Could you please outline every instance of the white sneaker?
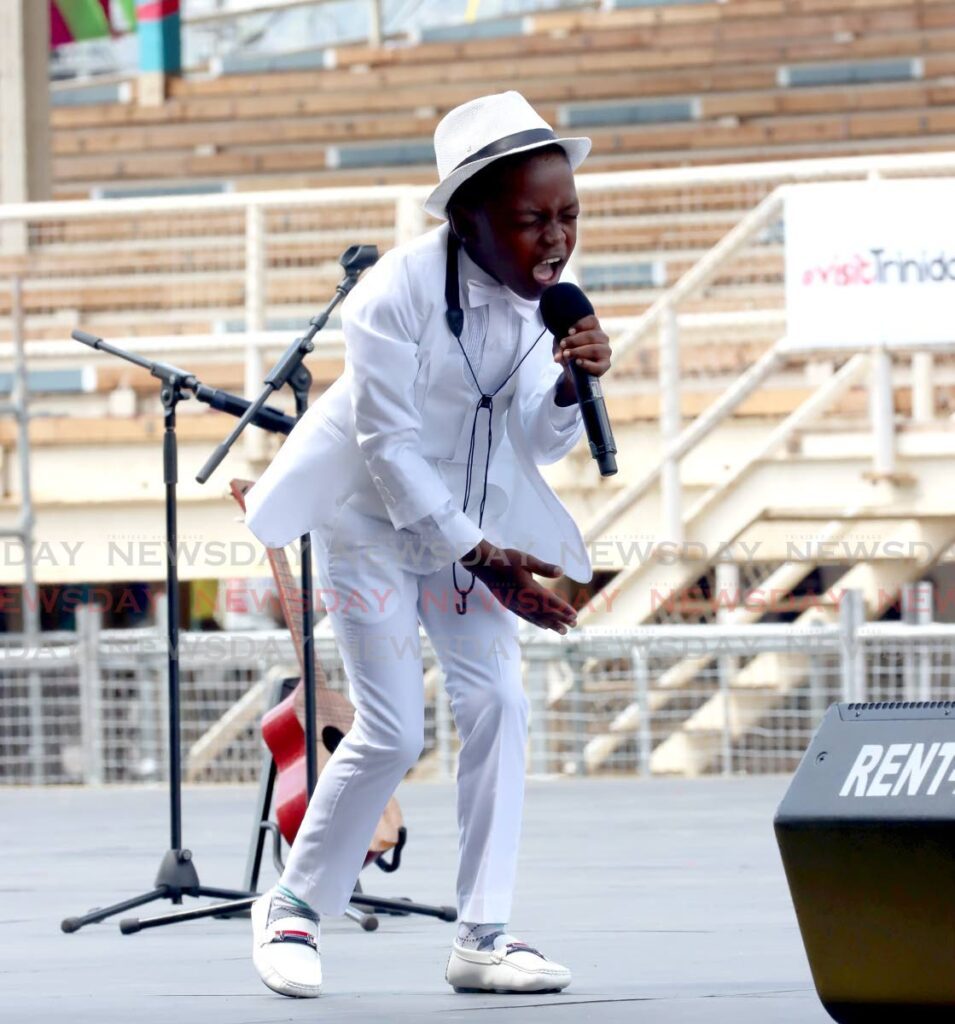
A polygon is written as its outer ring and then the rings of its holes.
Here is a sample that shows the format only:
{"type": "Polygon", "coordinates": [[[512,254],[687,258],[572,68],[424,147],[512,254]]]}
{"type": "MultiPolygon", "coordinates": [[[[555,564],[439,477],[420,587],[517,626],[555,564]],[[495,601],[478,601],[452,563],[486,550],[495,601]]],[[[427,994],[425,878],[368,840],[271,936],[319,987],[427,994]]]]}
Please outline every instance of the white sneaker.
{"type": "Polygon", "coordinates": [[[260,977],[268,988],[287,997],[314,998],[320,994],[322,977],[319,942],[319,926],[316,914],[309,916],[272,889],[263,894],[251,907],[253,938],[253,963],[260,977]]]}
{"type": "Polygon", "coordinates": [[[458,992],[483,991],[506,993],[536,993],[562,990],[571,983],[571,973],[567,968],[548,959],[541,953],[510,935],[503,933],[495,936],[493,945],[485,949],[466,948],[454,941],[446,970],[446,979],[458,992]]]}

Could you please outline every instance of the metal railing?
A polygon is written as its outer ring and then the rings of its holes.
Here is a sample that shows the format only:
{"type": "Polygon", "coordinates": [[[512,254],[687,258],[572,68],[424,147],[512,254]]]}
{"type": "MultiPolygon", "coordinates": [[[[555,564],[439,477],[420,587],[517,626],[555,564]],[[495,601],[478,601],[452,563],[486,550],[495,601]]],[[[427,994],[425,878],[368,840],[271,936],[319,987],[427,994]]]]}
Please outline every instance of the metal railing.
{"type": "MultiPolygon", "coordinates": [[[[286,337],[310,318],[337,281],[339,252],[356,241],[376,243],[382,251],[418,235],[430,226],[421,208],[427,186],[383,186],[19,204],[0,206],[0,253],[20,253],[28,356],[40,356],[35,342],[65,340],[76,325],[111,338],[191,339],[205,359],[242,349],[248,382],[261,380],[263,333],[286,337]]],[[[804,182],[955,173],[955,153],[776,162],[763,164],[577,175],[584,211],[575,270],[613,330],[617,376],[643,378],[662,388],[666,442],[675,442],[680,379],[675,359],[683,349],[683,373],[700,380],[737,376],[784,333],[781,212],[785,185],[804,182]],[[710,365],[722,342],[732,340],[740,355],[731,368],[710,365]],[[739,338],[753,338],[748,353],[739,348],[739,338]],[[688,372],[686,351],[695,353],[688,372]]],[[[12,332],[7,289],[0,285],[0,346],[12,332]]],[[[931,380],[923,360],[918,380],[931,380]]]]}
{"type": "MultiPolygon", "coordinates": [[[[724,715],[694,736],[714,751],[709,770],[725,773],[788,772],[795,767],[826,707],[834,700],[938,700],[955,698],[955,625],[926,622],[933,600],[926,584],[908,590],[902,613],[908,621],[863,624],[849,606],[837,624],[657,626],[610,632],[583,630],[569,639],[527,634],[522,641],[526,688],[532,707],[528,769],[533,774],[587,774],[587,743],[604,729],[613,709],[636,704],[641,709],[600,771],[633,774],[652,772],[654,751],[701,705],[733,686],[732,701],[723,700],[724,715]],[[729,709],[764,699],[767,689],[777,696],[755,726],[738,735],[729,709]],[[658,701],[668,670],[692,657],[698,666],[692,681],[658,701]],[[768,652],[766,677],[734,688],[739,667],[768,652]]],[[[0,642],[0,784],[147,782],[166,778],[166,656],[162,634],[155,630],[99,630],[96,610],[82,608],[76,633],[42,634],[39,646],[25,647],[20,637],[5,635],[0,642]],[[30,689],[30,676],[39,677],[40,687],[30,689]]],[[[285,632],[186,634],[182,638],[182,745],[187,780],[248,783],[259,775],[263,752],[258,727],[275,677],[295,674],[293,649],[285,632]]],[[[425,643],[424,660],[426,683],[425,748],[416,775],[447,777],[453,774],[457,749],[447,696],[436,680],[434,655],[425,643]]],[[[348,692],[335,643],[319,629],[317,648],[333,690],[348,692]]]]}
{"type": "MultiPolygon", "coordinates": [[[[660,397],[660,431],[664,457],[649,473],[617,495],[588,527],[588,539],[602,535],[618,516],[659,483],[665,537],[679,543],[683,540],[684,524],[680,461],[786,363],[787,358],[820,359],[825,350],[792,352],[784,335],[728,387],[727,391],[688,426],[682,430],[679,312],[699,296],[742,251],[766,232],[783,234],[782,219],[790,184],[775,187],[730,230],[639,318],[635,326],[615,339],[614,349],[617,360],[629,349],[647,341],[656,330],[658,350],[658,382],[660,397]]],[[[874,346],[870,357],[857,352],[835,377],[775,430],[756,458],[761,458],[779,446],[869,368],[867,359],[872,358],[871,405],[874,473],[883,477],[894,472],[893,384],[888,346],[874,346]]],[[[913,413],[918,419],[931,419],[934,406],[932,375],[933,351],[949,351],[955,344],[955,333],[948,344],[903,346],[912,357],[913,413]]],[[[862,167],[851,159],[789,165],[790,183],[855,178],[862,167]]],[[[895,158],[880,158],[865,172],[865,179],[925,173],[950,173],[955,167],[947,153],[938,163],[897,162],[895,158]]]]}

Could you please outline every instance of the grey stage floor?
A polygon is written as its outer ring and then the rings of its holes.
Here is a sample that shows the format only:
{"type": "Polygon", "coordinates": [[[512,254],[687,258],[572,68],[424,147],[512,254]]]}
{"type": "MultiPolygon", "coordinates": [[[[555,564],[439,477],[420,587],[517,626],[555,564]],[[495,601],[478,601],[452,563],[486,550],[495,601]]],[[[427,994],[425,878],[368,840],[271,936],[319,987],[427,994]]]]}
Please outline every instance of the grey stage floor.
{"type": "MultiPolygon", "coordinates": [[[[572,968],[575,982],[560,996],[456,996],[442,978],[453,925],[432,919],[383,917],[377,933],[365,933],[345,918],[322,922],[326,992],[319,1000],[293,1001],[269,993],[252,972],[248,921],[205,919],[122,937],[115,918],[68,936],[59,930],[60,919],[149,889],[169,839],[164,789],[0,790],[4,840],[3,910],[0,914],[0,1020],[14,1024],[69,1020],[129,1024],[206,1021],[253,1024],[287,1021],[414,1021],[435,1019],[502,1024],[513,1021],[768,1024],[819,1024],[829,1019],[815,998],[770,825],[787,781],[779,778],[718,780],[545,780],[529,784],[519,884],[512,925],[522,937],[572,968]]],[[[398,790],[410,834],[405,862],[396,874],[364,873],[369,891],[452,904],[456,845],[452,786],[417,782],[398,790]]],[[[184,800],[184,837],[205,884],[232,888],[241,879],[254,799],[253,788],[188,788],[184,800]]],[[[158,902],[142,916],[172,908],[158,902]]]]}

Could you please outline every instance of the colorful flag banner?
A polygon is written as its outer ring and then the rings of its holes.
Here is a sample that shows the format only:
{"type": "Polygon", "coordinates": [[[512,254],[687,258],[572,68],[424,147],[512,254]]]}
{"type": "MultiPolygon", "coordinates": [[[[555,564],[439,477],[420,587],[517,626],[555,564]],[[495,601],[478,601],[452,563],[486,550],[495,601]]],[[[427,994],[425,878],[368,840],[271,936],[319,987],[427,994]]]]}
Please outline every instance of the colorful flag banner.
{"type": "Polygon", "coordinates": [[[119,32],[136,29],[136,0],[119,0],[118,5],[122,13],[122,18],[112,16],[110,8],[110,0],[50,0],[51,48],[77,41],[108,37],[119,32]]]}

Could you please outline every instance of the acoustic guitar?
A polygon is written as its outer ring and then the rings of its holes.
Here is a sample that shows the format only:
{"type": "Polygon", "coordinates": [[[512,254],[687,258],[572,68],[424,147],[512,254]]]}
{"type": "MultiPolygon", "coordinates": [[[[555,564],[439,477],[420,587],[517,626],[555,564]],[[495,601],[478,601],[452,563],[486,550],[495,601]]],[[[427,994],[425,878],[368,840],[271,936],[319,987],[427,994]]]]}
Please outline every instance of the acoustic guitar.
{"type": "MultiPolygon", "coordinates": [[[[277,775],[273,801],[278,827],[283,837],[291,845],[303,820],[308,801],[305,721],[305,682],[301,678],[292,693],[264,715],[262,721],[262,734],[275,762],[277,775]]],[[[351,727],[355,709],[344,696],[330,689],[320,662],[315,658],[316,753],[317,774],[321,773],[338,744],[351,727]]],[[[291,635],[300,667],[304,676],[301,589],[293,576],[284,550],[268,548],[267,555],[277,588],[284,619],[291,635]]],[[[391,797],[377,827],[364,862],[366,866],[389,850],[402,845],[405,832],[397,799],[391,797]]],[[[249,481],[234,479],[230,482],[231,493],[245,512],[245,496],[253,483],[249,481]]],[[[378,864],[385,870],[393,870],[398,863],[387,864],[379,859],[378,864]]]]}

